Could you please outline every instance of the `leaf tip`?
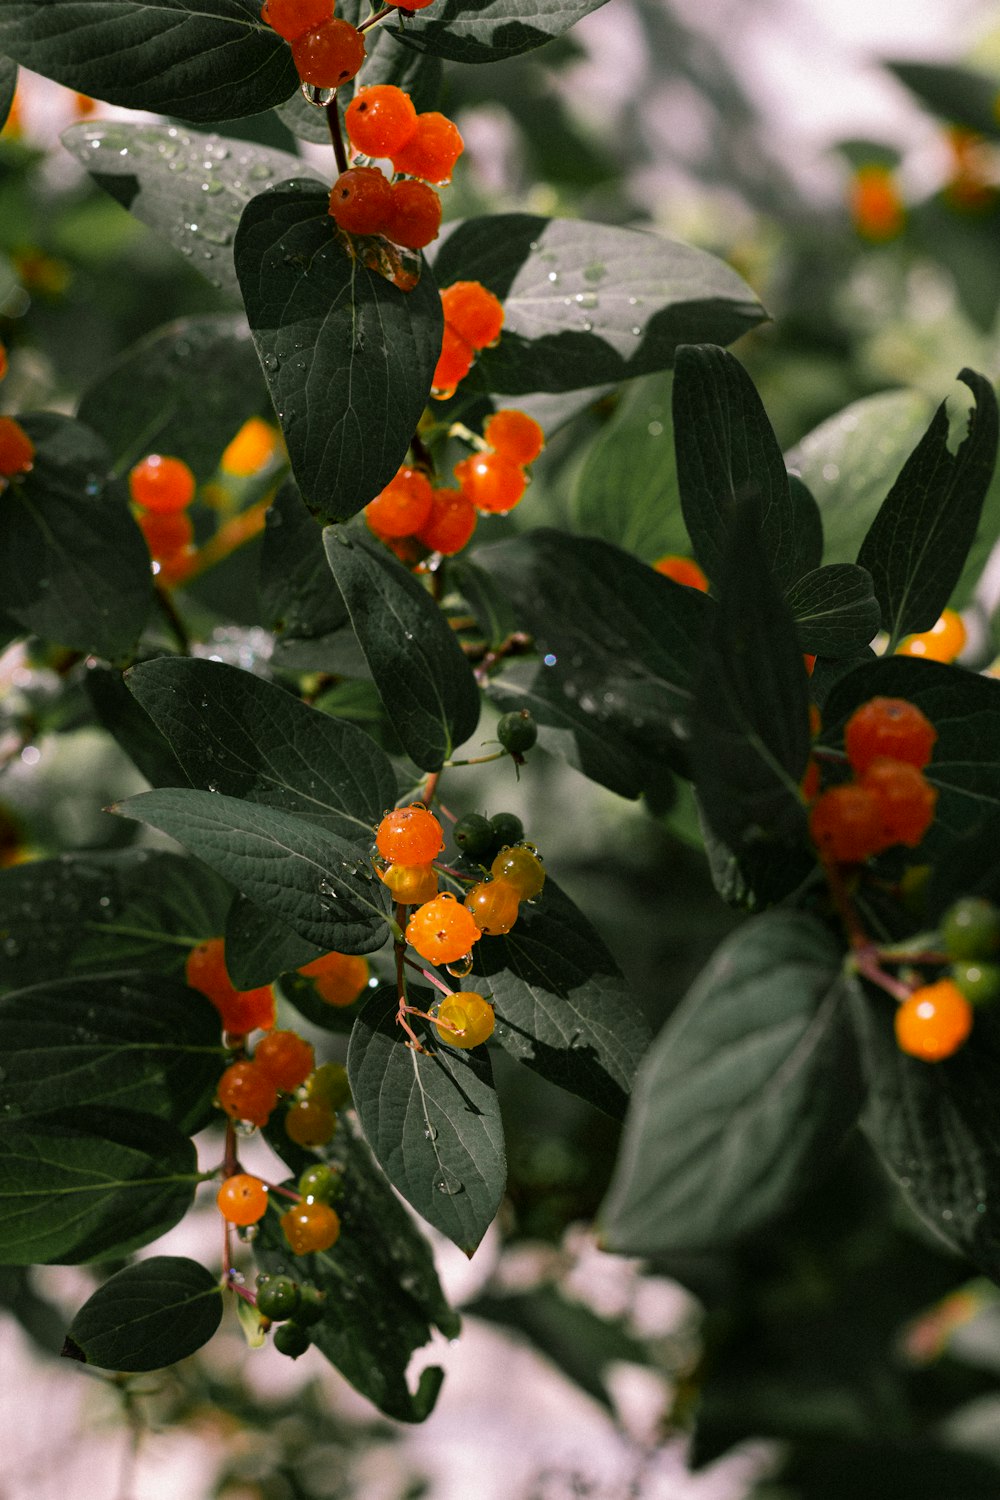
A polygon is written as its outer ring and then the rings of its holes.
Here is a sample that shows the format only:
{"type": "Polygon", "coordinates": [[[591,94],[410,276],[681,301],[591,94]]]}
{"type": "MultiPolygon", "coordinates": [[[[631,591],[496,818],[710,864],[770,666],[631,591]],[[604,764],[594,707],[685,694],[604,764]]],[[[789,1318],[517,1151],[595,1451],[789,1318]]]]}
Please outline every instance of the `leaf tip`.
{"type": "Polygon", "coordinates": [[[60,1350],[60,1357],[71,1359],[86,1364],[88,1359],[82,1348],[67,1334],[60,1350]]]}

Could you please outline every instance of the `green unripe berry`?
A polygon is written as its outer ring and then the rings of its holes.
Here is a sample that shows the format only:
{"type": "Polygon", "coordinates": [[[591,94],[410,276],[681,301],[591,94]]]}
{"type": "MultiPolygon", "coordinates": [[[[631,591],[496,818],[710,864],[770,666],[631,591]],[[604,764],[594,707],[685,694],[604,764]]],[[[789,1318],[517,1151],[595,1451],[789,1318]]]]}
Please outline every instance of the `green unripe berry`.
{"type": "Polygon", "coordinates": [[[989,958],[1000,952],[1000,910],[991,902],[980,897],[968,896],[957,900],[946,913],[941,924],[941,936],[945,949],[952,958],[965,960],[989,958]]]}
{"type": "Polygon", "coordinates": [[[305,1170],[300,1177],[297,1188],[303,1197],[325,1202],[331,1202],[341,1195],[342,1186],[339,1174],[331,1167],[324,1163],[316,1163],[305,1170]]]}
{"type": "Polygon", "coordinates": [[[299,1323],[290,1321],[282,1324],[274,1331],[273,1339],[274,1347],[281,1353],[293,1359],[300,1357],[310,1347],[311,1341],[310,1335],[299,1323]]]}
{"type": "Polygon", "coordinates": [[[520,843],[524,838],[524,826],[520,819],[512,813],[502,812],[492,816],[489,821],[493,830],[494,842],[493,849],[498,850],[506,846],[520,843]]]}
{"type": "Polygon", "coordinates": [[[340,1110],[351,1102],[351,1092],[346,1068],[342,1064],[334,1062],[327,1062],[318,1067],[308,1078],[305,1085],[307,1095],[310,1099],[324,1104],[334,1111],[340,1110]]]}
{"type": "Polygon", "coordinates": [[[305,1284],[300,1289],[301,1297],[300,1306],[296,1316],[296,1321],[302,1328],[311,1327],[321,1319],[326,1308],[327,1294],[310,1284],[305,1284]]]}
{"type": "Polygon", "coordinates": [[[537,725],[529,710],[525,709],[505,714],[498,720],[497,735],[501,745],[510,753],[516,755],[525,753],[535,745],[538,737],[537,725]]]}
{"type": "Polygon", "coordinates": [[[282,1321],[293,1317],[298,1310],[300,1303],[300,1287],[288,1276],[264,1276],[258,1279],[257,1307],[260,1314],[273,1321],[282,1321]]]}
{"type": "Polygon", "coordinates": [[[1000,993],[1000,965],[992,963],[973,960],[957,962],[952,967],[951,975],[956,985],[968,1001],[974,1005],[985,1005],[995,1000],[1000,993]]]}
{"type": "Polygon", "coordinates": [[[490,820],[478,813],[471,813],[464,816],[455,823],[452,832],[453,840],[462,853],[473,859],[490,854],[495,846],[495,834],[490,820]]]}

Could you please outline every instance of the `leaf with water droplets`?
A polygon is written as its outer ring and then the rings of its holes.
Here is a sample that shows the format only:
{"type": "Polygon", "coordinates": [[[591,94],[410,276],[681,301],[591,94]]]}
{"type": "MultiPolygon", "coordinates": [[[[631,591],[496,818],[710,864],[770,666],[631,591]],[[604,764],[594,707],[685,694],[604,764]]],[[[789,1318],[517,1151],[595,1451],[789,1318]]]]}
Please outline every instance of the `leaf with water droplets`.
{"type": "MultiPolygon", "coordinates": [[[[394,987],[386,985],[376,990],[353,1028],[348,1058],[352,1094],[367,1140],[394,1187],[430,1223],[471,1256],[497,1212],[507,1178],[500,1112],[487,1051],[481,1047],[466,1052],[445,1046],[426,1024],[413,1019],[414,1027],[423,1033],[428,1051],[420,1054],[408,1046],[396,1019],[397,999],[394,987]]],[[[426,1011],[436,998],[429,990],[410,989],[410,1002],[426,1011]]]]}

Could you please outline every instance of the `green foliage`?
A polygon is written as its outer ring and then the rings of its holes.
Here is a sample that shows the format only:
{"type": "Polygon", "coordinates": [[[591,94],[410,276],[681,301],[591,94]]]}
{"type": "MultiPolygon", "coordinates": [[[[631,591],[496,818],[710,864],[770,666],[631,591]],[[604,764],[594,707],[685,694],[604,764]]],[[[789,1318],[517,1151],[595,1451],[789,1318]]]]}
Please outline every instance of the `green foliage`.
{"type": "Polygon", "coordinates": [[[214,1335],[222,1318],[222,1288],[210,1272],[196,1262],[178,1256],[158,1256],[119,1271],[99,1288],[77,1313],[70,1326],[62,1352],[65,1356],[105,1369],[128,1372],[150,1371],[191,1355],[214,1335]]]}
{"type": "Polygon", "coordinates": [[[510,57],[538,47],[560,35],[585,15],[601,6],[602,0],[532,0],[531,6],[515,5],[509,0],[490,0],[471,6],[460,0],[447,0],[430,17],[418,13],[414,20],[394,31],[409,46],[460,62],[483,63],[510,57]]]}

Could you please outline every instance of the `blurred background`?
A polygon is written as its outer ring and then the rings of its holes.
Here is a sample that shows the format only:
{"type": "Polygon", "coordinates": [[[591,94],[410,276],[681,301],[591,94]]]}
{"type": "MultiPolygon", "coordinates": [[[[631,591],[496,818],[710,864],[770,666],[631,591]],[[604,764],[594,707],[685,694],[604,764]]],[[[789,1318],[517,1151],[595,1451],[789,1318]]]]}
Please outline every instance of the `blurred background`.
{"type": "MultiPolygon", "coordinates": [[[[512,1174],[505,1210],[472,1262],[435,1240],[446,1290],[466,1316],[462,1338],[422,1355],[450,1371],[436,1412],[416,1431],[385,1421],[312,1351],[299,1362],[246,1348],[234,1319],[199,1356],[164,1374],[119,1382],[54,1359],[69,1316],[94,1284],[83,1267],[0,1272],[0,1361],[6,1416],[0,1500],[163,1500],[218,1496],[228,1500],[803,1500],[994,1500],[1000,1493],[1000,1294],[946,1255],[900,1208],[856,1142],[791,1217],[729,1254],[643,1266],[601,1253],[591,1227],[616,1155],[617,1127],[589,1107],[498,1059],[512,1174]]],[[[451,217],[515,207],[639,226],[695,243],[731,262],[759,293],[773,320],[737,345],[791,461],[807,468],[813,489],[839,486],[839,442],[869,443],[863,483],[882,491],[962,365],[1000,375],[1000,5],[980,0],[611,0],[562,41],[509,63],[447,72],[447,106],[462,128],[467,150],[446,206],[451,217]]],[[[81,391],[111,358],[172,318],[226,307],[218,291],[88,181],[58,141],[76,120],[127,116],[23,73],[12,118],[0,139],[0,335],[11,356],[2,409],[74,411],[81,391]]],[[[516,784],[509,763],[448,789],[455,810],[517,811],[555,874],[603,934],[655,1028],[661,1025],[722,936],[740,919],[715,896],[684,797],[671,788],[656,805],[624,801],[539,752],[516,784]]],[[[116,845],[136,830],[98,810],[144,785],[57,657],[17,647],[0,658],[0,843],[12,859],[116,845]]],[[[598,392],[540,404],[551,442],[516,525],[552,523],[621,540],[600,515],[598,476],[669,410],[669,377],[652,377],[607,400],[598,392]]],[[[270,674],[272,642],[253,603],[251,547],[198,596],[208,652],[270,674]]],[[[984,662],[995,653],[988,536],[960,590],[984,662]]],[[[155,1248],[213,1258],[217,1226],[209,1192],[203,1207],[155,1248]]],[[[275,117],[257,117],[232,129],[294,150],[275,117]]]]}

